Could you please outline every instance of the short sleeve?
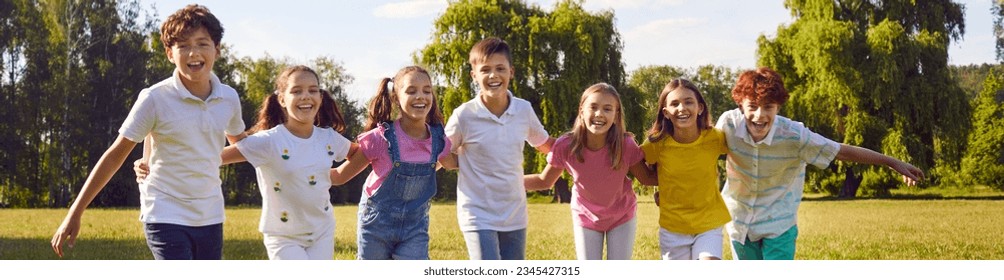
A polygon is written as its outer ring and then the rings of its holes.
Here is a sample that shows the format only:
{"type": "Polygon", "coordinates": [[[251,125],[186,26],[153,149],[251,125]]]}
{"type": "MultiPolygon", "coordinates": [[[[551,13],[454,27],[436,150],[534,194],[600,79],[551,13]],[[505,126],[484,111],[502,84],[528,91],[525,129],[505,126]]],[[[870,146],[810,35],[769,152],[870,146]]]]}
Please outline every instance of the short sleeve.
{"type": "Polygon", "coordinates": [[[570,151],[569,142],[570,138],[566,136],[562,136],[557,139],[548,153],[546,157],[547,163],[552,166],[561,170],[564,170],[568,168],[567,163],[567,157],[570,151]]]}
{"type": "Polygon", "coordinates": [[[799,157],[805,162],[821,169],[825,168],[835,159],[840,148],[840,144],[821,135],[810,130],[800,123],[792,126],[800,130],[800,137],[804,144],[800,150],[799,157]]]}
{"type": "Polygon", "coordinates": [[[451,152],[451,146],[452,144],[450,139],[444,137],[444,147],[443,149],[438,156],[439,161],[440,160],[444,158],[450,154],[451,152]]]}
{"type": "Polygon", "coordinates": [[[447,142],[451,144],[449,149],[444,149],[444,151],[448,151],[452,153],[456,153],[458,148],[463,144],[462,139],[463,139],[463,135],[459,119],[459,115],[463,113],[462,112],[464,105],[460,105],[462,106],[456,108],[448,119],[448,120],[444,128],[444,133],[447,138],[447,142]]]}
{"type": "Polygon", "coordinates": [[[715,136],[714,140],[717,142],[719,149],[719,154],[727,154],[729,150],[725,136],[724,132],[716,128],[712,128],[712,134],[713,132],[715,136]]]}
{"type": "Polygon", "coordinates": [[[656,143],[652,143],[647,140],[639,147],[643,154],[644,159],[647,164],[656,164],[659,158],[659,154],[660,150],[656,143]]]}
{"type": "Polygon", "coordinates": [[[627,136],[625,140],[622,153],[622,157],[627,166],[632,166],[646,158],[644,153],[633,138],[634,137],[627,136]]]}
{"type": "Polygon", "coordinates": [[[379,157],[381,153],[388,154],[389,145],[383,134],[383,128],[379,126],[358,136],[357,140],[359,144],[359,149],[367,159],[371,161],[379,157]]]}
{"type": "Polygon", "coordinates": [[[227,135],[234,136],[241,134],[246,128],[245,124],[242,118],[242,112],[241,105],[239,99],[235,98],[231,101],[236,104],[231,105],[233,108],[232,113],[225,132],[227,135]]]}
{"type": "Polygon", "coordinates": [[[270,162],[270,158],[278,158],[275,153],[274,146],[272,143],[271,138],[277,136],[274,134],[270,134],[269,131],[261,131],[245,138],[235,144],[239,152],[246,158],[248,162],[256,167],[268,166],[270,162]]]}
{"type": "Polygon", "coordinates": [[[150,96],[150,90],[142,90],[137,99],[119,130],[119,133],[125,138],[131,141],[139,143],[143,141],[146,136],[152,131],[156,121],[156,112],[155,103],[150,96]]]}
{"type": "Polygon", "coordinates": [[[533,147],[537,147],[543,144],[549,140],[550,136],[541,123],[532,109],[533,108],[528,108],[526,115],[528,119],[527,124],[528,124],[527,128],[528,130],[526,142],[533,147]]]}
{"type": "Polygon", "coordinates": [[[351,146],[351,142],[332,128],[327,128],[327,129],[331,135],[331,139],[329,144],[335,156],[335,161],[341,161],[345,160],[349,151],[351,146]]]}

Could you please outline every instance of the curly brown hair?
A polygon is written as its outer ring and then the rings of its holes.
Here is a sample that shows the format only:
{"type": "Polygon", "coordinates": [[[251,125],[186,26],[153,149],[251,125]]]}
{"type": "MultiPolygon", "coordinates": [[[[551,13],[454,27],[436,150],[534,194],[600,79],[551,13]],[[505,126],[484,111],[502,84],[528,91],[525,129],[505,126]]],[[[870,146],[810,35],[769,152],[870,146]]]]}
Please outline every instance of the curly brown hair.
{"type": "Polygon", "coordinates": [[[732,91],[732,97],[736,104],[741,105],[744,99],[749,98],[753,103],[762,104],[774,103],[782,106],[788,99],[789,95],[783,84],[783,80],[780,74],[769,68],[765,67],[761,67],[755,70],[749,70],[740,74],[732,91]]]}

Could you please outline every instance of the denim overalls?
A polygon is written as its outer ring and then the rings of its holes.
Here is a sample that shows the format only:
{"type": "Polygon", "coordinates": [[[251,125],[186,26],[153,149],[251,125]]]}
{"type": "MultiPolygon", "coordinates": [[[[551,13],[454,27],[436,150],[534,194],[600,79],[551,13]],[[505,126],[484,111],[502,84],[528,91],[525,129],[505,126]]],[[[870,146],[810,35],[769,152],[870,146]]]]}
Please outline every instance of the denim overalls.
{"type": "Polygon", "coordinates": [[[393,167],[376,192],[367,199],[362,201],[359,207],[358,250],[358,259],[410,259],[427,260],[429,239],[428,233],[430,201],[437,191],[435,168],[438,156],[445,147],[444,132],[442,125],[429,125],[432,150],[429,162],[417,163],[402,162],[393,123],[381,123],[385,129],[384,136],[388,142],[393,167]]]}

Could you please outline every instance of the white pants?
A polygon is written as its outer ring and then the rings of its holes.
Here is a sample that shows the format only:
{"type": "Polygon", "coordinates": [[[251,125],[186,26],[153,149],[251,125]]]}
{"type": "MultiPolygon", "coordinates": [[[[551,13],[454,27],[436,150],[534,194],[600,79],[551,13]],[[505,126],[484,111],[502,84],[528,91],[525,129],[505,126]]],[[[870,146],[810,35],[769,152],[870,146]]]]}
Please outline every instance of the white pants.
{"type": "Polygon", "coordinates": [[[675,233],[660,227],[659,232],[659,240],[661,255],[663,260],[698,260],[702,258],[706,258],[715,257],[721,260],[723,239],[722,226],[696,235],[675,233]]]}
{"type": "Polygon", "coordinates": [[[270,260],[332,260],[334,256],[335,237],[334,234],[334,225],[321,231],[309,234],[297,235],[277,235],[263,234],[263,240],[270,260]]]}
{"type": "Polygon", "coordinates": [[[574,239],[576,250],[577,259],[582,260],[603,260],[604,241],[606,241],[607,257],[608,260],[628,260],[632,258],[636,229],[636,217],[606,232],[597,231],[585,228],[579,225],[573,225],[574,239]]]}

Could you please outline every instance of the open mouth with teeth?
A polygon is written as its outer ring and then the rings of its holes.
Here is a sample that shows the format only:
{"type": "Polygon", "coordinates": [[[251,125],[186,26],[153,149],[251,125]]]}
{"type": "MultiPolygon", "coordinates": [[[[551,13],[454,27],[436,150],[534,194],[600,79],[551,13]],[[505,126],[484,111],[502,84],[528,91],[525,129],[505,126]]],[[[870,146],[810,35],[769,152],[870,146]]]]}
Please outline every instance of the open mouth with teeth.
{"type": "Polygon", "coordinates": [[[589,123],[592,125],[597,126],[603,126],[608,122],[601,120],[593,120],[589,123]]]}
{"type": "Polygon", "coordinates": [[[305,111],[309,112],[310,111],[315,107],[311,104],[304,104],[296,106],[297,109],[301,111],[305,111]]]}
{"type": "Polygon", "coordinates": [[[750,121],[749,123],[752,127],[753,128],[759,130],[763,130],[767,128],[768,123],[766,122],[760,122],[750,121]]]}
{"type": "Polygon", "coordinates": [[[414,108],[419,109],[423,109],[427,108],[428,105],[423,103],[418,103],[420,104],[412,104],[411,107],[414,108]]]}
{"type": "Polygon", "coordinates": [[[502,83],[500,82],[490,82],[486,84],[487,87],[492,90],[500,88],[502,85],[502,83]]]}
{"type": "Polygon", "coordinates": [[[201,70],[205,65],[205,63],[203,62],[189,62],[187,65],[190,70],[194,72],[197,71],[201,70]]]}

